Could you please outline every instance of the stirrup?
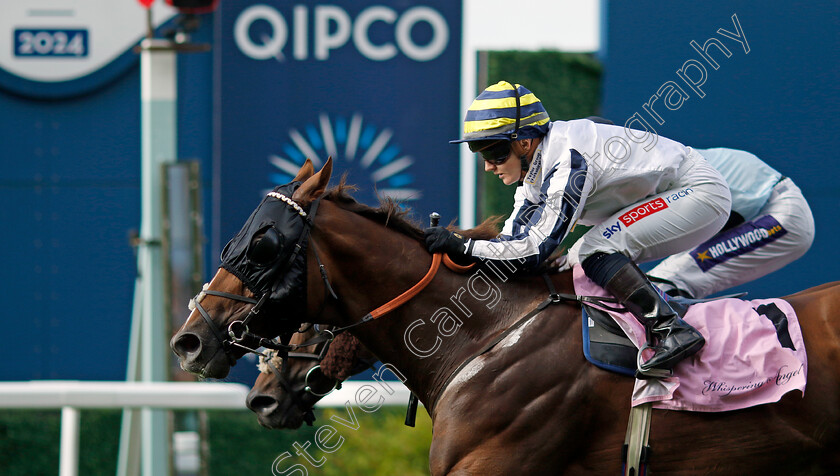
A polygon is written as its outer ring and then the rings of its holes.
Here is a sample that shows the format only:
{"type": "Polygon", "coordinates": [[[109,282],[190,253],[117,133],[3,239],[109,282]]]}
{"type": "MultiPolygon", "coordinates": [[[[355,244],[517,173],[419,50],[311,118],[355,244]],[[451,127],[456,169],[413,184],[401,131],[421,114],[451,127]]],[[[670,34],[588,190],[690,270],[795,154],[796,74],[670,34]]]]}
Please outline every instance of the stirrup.
{"type": "Polygon", "coordinates": [[[645,362],[642,355],[645,350],[656,350],[656,348],[646,343],[639,349],[637,356],[637,366],[635,374],[635,378],[640,380],[653,379],[658,379],[670,377],[673,373],[672,370],[666,369],[656,369],[658,368],[642,369],[645,362]]]}

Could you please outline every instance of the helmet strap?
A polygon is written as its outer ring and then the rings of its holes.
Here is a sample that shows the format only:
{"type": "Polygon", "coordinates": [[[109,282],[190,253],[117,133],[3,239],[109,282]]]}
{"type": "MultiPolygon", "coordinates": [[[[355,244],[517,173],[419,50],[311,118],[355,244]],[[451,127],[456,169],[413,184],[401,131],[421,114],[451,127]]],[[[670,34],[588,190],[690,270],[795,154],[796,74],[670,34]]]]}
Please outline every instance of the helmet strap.
{"type": "MultiPolygon", "coordinates": [[[[511,152],[515,154],[519,158],[520,162],[520,167],[523,174],[528,171],[530,167],[530,163],[528,162],[529,150],[526,150],[522,144],[518,141],[512,141],[511,144],[511,152]]],[[[519,185],[522,185],[522,180],[519,180],[519,185]]]]}
{"type": "Polygon", "coordinates": [[[526,175],[529,168],[529,164],[527,162],[526,156],[522,155],[524,156],[520,156],[521,168],[520,178],[517,183],[518,186],[522,186],[524,183],[524,179],[526,175]]]}
{"type": "Polygon", "coordinates": [[[515,127],[510,137],[510,140],[513,141],[517,140],[518,136],[518,131],[520,123],[520,98],[518,90],[518,85],[514,83],[514,91],[516,107],[515,127]]]}

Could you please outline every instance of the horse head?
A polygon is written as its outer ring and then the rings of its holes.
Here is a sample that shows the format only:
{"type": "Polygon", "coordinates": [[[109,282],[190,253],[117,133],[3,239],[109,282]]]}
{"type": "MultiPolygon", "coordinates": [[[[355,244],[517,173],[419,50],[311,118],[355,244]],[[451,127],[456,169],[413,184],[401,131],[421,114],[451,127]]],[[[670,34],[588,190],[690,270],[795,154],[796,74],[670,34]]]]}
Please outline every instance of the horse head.
{"type": "MultiPolygon", "coordinates": [[[[301,347],[297,352],[289,352],[287,358],[281,359],[276,352],[261,357],[259,367],[261,372],[247,398],[247,405],[257,416],[258,420],[264,427],[276,429],[284,428],[297,429],[305,422],[310,425],[314,419],[312,409],[317,401],[341,386],[344,380],[372,366],[376,359],[355,337],[348,333],[342,333],[332,339],[301,347]]],[[[307,332],[296,334],[290,341],[290,345],[300,345],[317,336],[314,325],[307,332]]],[[[329,328],[323,332],[329,334],[329,328]]]]}
{"type": "MultiPolygon", "coordinates": [[[[195,309],[170,343],[185,370],[216,378],[226,377],[231,365],[246,352],[278,345],[266,340],[287,335],[308,321],[350,330],[430,408],[458,367],[525,312],[545,299],[546,287],[540,276],[510,279],[510,262],[478,269],[466,273],[440,268],[441,256],[432,257],[423,244],[423,230],[403,217],[406,212],[391,200],[375,209],[351,199],[344,183],[326,191],[332,164],[329,160],[319,173],[300,172],[298,179],[269,193],[223,251],[221,267],[206,289],[193,300],[195,309]]],[[[498,233],[491,221],[465,236],[487,239],[498,233]]],[[[559,289],[570,289],[569,275],[563,282],[559,289]]]]}
{"type": "Polygon", "coordinates": [[[308,159],[291,183],[277,187],[264,198],[240,231],[225,247],[221,256],[222,264],[213,279],[191,302],[192,312],[183,326],[171,339],[170,345],[180,360],[182,369],[204,376],[224,378],[235,361],[259,343],[258,337],[271,338],[283,334],[290,336],[304,321],[296,318],[305,312],[307,263],[306,250],[318,199],[323,193],[330,178],[333,163],[329,159],[317,174],[308,159]],[[280,318],[255,319],[261,313],[280,318]]]}

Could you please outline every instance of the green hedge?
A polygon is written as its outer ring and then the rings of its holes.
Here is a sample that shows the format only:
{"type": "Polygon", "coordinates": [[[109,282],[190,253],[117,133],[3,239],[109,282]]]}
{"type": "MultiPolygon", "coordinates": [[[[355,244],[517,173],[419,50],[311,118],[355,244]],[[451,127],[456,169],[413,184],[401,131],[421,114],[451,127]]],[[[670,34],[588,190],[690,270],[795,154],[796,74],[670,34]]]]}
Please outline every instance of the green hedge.
{"type": "MultiPolygon", "coordinates": [[[[410,428],[404,425],[405,409],[401,407],[384,407],[368,415],[354,406],[355,416],[360,426],[357,430],[348,429],[330,420],[331,415],[348,420],[346,409],[329,409],[316,411],[317,419],[312,427],[305,426],[296,431],[270,430],[260,427],[253,415],[241,412],[210,412],[210,475],[231,475],[270,474],[275,460],[288,451],[293,457],[284,459],[275,467],[275,475],[287,471],[295,464],[303,465],[310,475],[345,476],[349,474],[380,475],[428,475],[428,452],[431,440],[431,420],[423,409],[418,410],[416,427],[410,428]],[[338,449],[328,454],[315,449],[314,438],[315,432],[324,425],[332,425],[345,440],[338,449]],[[326,460],[317,468],[296,454],[294,443],[307,447],[307,451],[315,461],[326,460]]],[[[330,443],[338,441],[338,436],[334,436],[330,443]]]]}
{"type": "MultiPolygon", "coordinates": [[[[22,476],[58,474],[59,464],[60,432],[60,411],[22,411],[2,410],[0,414],[0,476],[22,476]]],[[[121,411],[81,411],[79,470],[79,475],[104,475],[113,476],[116,472],[116,465],[119,443],[121,411]]]]}
{"type": "MultiPolygon", "coordinates": [[[[369,415],[354,407],[359,426],[357,430],[348,429],[330,420],[331,415],[347,419],[347,412],[343,409],[316,410],[317,419],[313,427],[305,426],[295,431],[268,430],[260,426],[252,413],[245,411],[208,411],[209,476],[272,475],[273,461],[287,450],[294,457],[282,461],[277,469],[284,470],[297,463],[304,465],[310,475],[344,476],[350,474],[381,475],[428,475],[428,452],[431,439],[431,421],[422,407],[418,412],[416,428],[404,427],[405,408],[401,407],[384,407],[369,415]],[[334,453],[324,454],[315,449],[313,437],[317,429],[329,423],[346,440],[334,453]],[[309,442],[309,452],[316,461],[326,457],[326,462],[317,469],[295,454],[294,442],[302,446],[309,442]]],[[[20,411],[2,410],[0,414],[0,476],[52,475],[58,473],[60,430],[60,411],[20,411]]],[[[79,475],[91,476],[116,474],[122,412],[118,410],[81,411],[79,475]]]]}

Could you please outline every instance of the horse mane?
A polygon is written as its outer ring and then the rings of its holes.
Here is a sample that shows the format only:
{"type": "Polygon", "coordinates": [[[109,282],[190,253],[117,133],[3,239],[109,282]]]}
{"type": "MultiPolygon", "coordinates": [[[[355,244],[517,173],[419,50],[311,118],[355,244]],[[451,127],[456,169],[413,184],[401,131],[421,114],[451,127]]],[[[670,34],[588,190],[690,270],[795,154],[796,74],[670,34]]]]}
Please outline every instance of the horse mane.
{"type": "MultiPolygon", "coordinates": [[[[380,205],[376,208],[360,203],[353,198],[352,193],[358,190],[357,186],[346,183],[346,172],[337,186],[331,188],[325,192],[324,198],[333,202],[342,208],[374,221],[414,239],[421,242],[424,237],[424,232],[420,225],[410,217],[411,209],[401,207],[401,202],[390,197],[380,198],[380,205]]],[[[468,230],[459,230],[451,225],[447,228],[459,231],[464,236],[468,238],[486,240],[496,237],[499,232],[500,217],[491,217],[486,220],[476,227],[468,230]]]]}

